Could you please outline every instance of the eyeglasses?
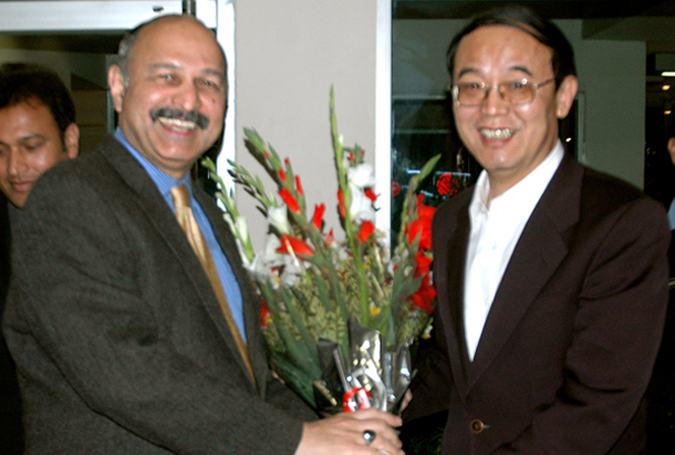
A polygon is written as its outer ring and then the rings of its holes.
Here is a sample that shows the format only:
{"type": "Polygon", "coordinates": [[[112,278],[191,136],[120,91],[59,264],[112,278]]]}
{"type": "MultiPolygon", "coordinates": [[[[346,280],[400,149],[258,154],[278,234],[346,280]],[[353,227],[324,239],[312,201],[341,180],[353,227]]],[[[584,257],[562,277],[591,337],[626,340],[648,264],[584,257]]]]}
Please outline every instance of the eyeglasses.
{"type": "Polygon", "coordinates": [[[488,86],[483,82],[458,83],[452,86],[452,95],[457,105],[464,106],[476,106],[482,104],[487,97],[490,91],[496,89],[504,100],[509,103],[515,105],[520,105],[529,103],[533,101],[535,97],[537,89],[555,80],[555,78],[549,79],[539,84],[534,84],[524,78],[520,80],[502,82],[496,86],[488,86]]]}

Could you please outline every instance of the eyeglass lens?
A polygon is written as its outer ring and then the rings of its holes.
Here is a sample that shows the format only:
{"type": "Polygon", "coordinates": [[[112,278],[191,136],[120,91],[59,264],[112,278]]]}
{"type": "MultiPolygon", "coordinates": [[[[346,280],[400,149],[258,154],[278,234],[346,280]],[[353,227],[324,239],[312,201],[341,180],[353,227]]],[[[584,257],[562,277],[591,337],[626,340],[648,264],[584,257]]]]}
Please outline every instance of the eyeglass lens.
{"type": "Polygon", "coordinates": [[[521,80],[504,82],[495,87],[487,86],[483,83],[462,83],[455,85],[455,96],[456,100],[460,105],[471,106],[481,104],[487,97],[491,90],[497,89],[504,100],[512,104],[525,104],[530,102],[534,99],[537,88],[551,81],[548,80],[541,84],[533,84],[525,79],[521,80]]]}

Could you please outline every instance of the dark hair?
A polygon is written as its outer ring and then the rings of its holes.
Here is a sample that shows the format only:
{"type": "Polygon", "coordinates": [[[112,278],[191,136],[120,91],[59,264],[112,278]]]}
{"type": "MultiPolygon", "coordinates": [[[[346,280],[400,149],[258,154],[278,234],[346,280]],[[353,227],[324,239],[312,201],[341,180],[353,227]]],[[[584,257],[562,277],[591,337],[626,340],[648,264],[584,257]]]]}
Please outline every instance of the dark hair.
{"type": "MultiPolygon", "coordinates": [[[[125,32],[119,44],[116,62],[124,78],[124,82],[128,84],[128,72],[129,58],[132,50],[141,30],[147,25],[159,20],[170,18],[187,17],[194,19],[195,22],[203,26],[205,29],[209,30],[202,22],[190,15],[172,14],[168,14],[166,15],[160,16],[147,21],[140,24],[133,29],[125,32]]],[[[220,44],[218,45],[224,60],[226,66],[227,62],[224,52],[220,46],[220,44]]]]}
{"type": "Polygon", "coordinates": [[[60,130],[61,139],[63,140],[65,131],[71,123],[75,123],[75,108],[70,93],[56,72],[38,64],[22,63],[5,63],[0,66],[0,109],[14,106],[33,98],[37,98],[50,111],[60,130]]]}
{"type": "Polygon", "coordinates": [[[522,6],[507,6],[507,7],[492,9],[478,15],[454,37],[447,51],[447,63],[451,81],[453,77],[454,61],[459,44],[464,37],[473,31],[481,27],[493,25],[504,25],[517,28],[527,33],[552,50],[553,54],[551,61],[555,77],[556,87],[559,87],[563,80],[570,75],[576,76],[576,71],[572,47],[567,39],[557,26],[544,19],[532,10],[522,6]]]}

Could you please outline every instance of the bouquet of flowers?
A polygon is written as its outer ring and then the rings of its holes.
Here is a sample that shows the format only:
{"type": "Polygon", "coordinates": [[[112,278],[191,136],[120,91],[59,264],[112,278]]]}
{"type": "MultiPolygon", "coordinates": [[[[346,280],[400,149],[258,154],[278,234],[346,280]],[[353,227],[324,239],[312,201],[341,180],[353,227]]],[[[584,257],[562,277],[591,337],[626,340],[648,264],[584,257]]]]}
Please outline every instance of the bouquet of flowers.
{"type": "MultiPolygon", "coordinates": [[[[412,378],[410,346],[430,326],[435,292],[431,282],[430,224],[434,209],[425,205],[415,191],[421,181],[430,174],[440,156],[433,157],[410,183],[402,216],[400,232],[391,252],[386,241],[386,235],[376,229],[374,223],[376,199],[372,166],[364,162],[364,152],[360,147],[346,148],[338,132],[334,106],[334,95],[331,89],[330,108],[331,128],[338,182],[337,203],[344,239],[337,239],[332,228],[326,232],[323,220],[326,204],[316,204],[310,217],[303,188],[288,159],[282,160],[275,150],[254,130],[245,129],[246,146],[278,186],[276,194],[267,192],[259,177],[231,160],[230,176],[256,199],[269,224],[267,243],[263,251],[255,252],[249,235],[246,220],[239,214],[232,193],[218,192],[217,196],[226,208],[225,217],[237,241],[245,265],[250,272],[262,299],[262,327],[273,368],[300,396],[321,413],[325,414],[371,406],[394,413],[412,378]]],[[[202,163],[209,169],[211,177],[224,189],[223,181],[217,174],[213,162],[206,158],[202,163]]]]}

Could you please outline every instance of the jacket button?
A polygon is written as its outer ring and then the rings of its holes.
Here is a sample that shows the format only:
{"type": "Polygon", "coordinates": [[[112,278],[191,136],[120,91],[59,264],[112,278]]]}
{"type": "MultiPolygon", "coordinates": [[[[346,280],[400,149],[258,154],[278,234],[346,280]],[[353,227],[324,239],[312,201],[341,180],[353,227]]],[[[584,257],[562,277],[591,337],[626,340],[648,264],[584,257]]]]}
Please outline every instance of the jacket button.
{"type": "Polygon", "coordinates": [[[476,419],[470,422],[470,430],[475,434],[479,434],[483,431],[485,427],[484,423],[480,420],[476,419]]]}

